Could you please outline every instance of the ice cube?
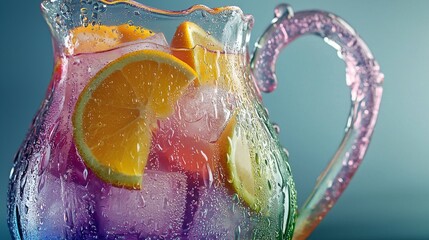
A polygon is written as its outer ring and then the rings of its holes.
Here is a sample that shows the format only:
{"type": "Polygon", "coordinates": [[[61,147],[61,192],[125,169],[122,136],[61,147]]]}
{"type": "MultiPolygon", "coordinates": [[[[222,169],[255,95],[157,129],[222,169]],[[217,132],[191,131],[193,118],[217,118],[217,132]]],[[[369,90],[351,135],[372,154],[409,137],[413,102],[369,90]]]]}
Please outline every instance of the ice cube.
{"type": "MultiPolygon", "coordinates": [[[[169,52],[169,45],[163,33],[157,33],[145,39],[141,40],[134,41],[132,42],[128,42],[118,46],[121,47],[132,45],[134,46],[140,44],[144,44],[151,43],[156,45],[147,46],[143,47],[146,48],[155,49],[167,52],[169,52]]],[[[137,47],[140,48],[142,48],[142,46],[137,47]]]]}
{"type": "Polygon", "coordinates": [[[216,142],[228,123],[231,119],[235,106],[234,100],[233,96],[224,90],[220,89],[213,85],[205,85],[196,87],[190,87],[185,95],[183,95],[176,106],[174,116],[158,121],[158,127],[154,132],[152,140],[152,146],[148,164],[148,168],[169,171],[183,171],[198,172],[207,177],[208,186],[215,176],[210,176],[217,173],[219,156],[221,152],[216,142]]]}
{"type": "Polygon", "coordinates": [[[107,51],[95,53],[85,54],[69,57],[70,64],[68,70],[69,79],[65,81],[76,84],[78,88],[75,90],[80,93],[83,88],[90,79],[104,67],[111,62],[126,54],[137,51],[146,49],[150,49],[168,52],[170,51],[168,44],[163,33],[158,33],[146,39],[121,44],[116,48],[107,51]]]}
{"type": "Polygon", "coordinates": [[[97,231],[94,216],[94,197],[86,187],[74,183],[52,175],[47,172],[34,182],[26,185],[29,187],[24,194],[32,195],[21,203],[26,210],[21,212],[29,211],[27,216],[21,214],[21,220],[31,236],[28,236],[29,239],[63,239],[67,238],[80,239],[91,239],[96,237],[97,231]]]}
{"type": "Polygon", "coordinates": [[[189,239],[236,239],[236,233],[239,228],[244,231],[249,224],[249,222],[245,208],[239,203],[239,200],[232,195],[227,193],[226,189],[222,187],[213,187],[209,188],[205,188],[201,190],[197,210],[194,216],[193,223],[189,232],[189,239]]]}
{"type": "Polygon", "coordinates": [[[214,171],[215,167],[215,161],[219,158],[219,154],[215,145],[206,141],[202,141],[197,138],[185,136],[172,128],[173,129],[169,129],[165,126],[154,133],[152,140],[152,146],[147,167],[151,169],[166,171],[177,171],[184,172],[182,171],[198,172],[208,177],[208,171],[214,171]]]}
{"type": "Polygon", "coordinates": [[[97,216],[99,220],[100,232],[106,234],[105,238],[121,237],[126,238],[147,238],[161,236],[170,239],[174,237],[180,236],[183,222],[186,204],[187,180],[186,175],[179,173],[170,173],[148,170],[143,175],[142,190],[131,190],[120,188],[112,187],[99,196],[97,203],[97,216]]]}
{"type": "Polygon", "coordinates": [[[218,139],[231,117],[235,106],[233,95],[220,88],[213,85],[205,85],[198,87],[191,87],[187,93],[179,100],[177,109],[174,117],[186,135],[199,138],[210,142],[214,142],[218,139]]]}

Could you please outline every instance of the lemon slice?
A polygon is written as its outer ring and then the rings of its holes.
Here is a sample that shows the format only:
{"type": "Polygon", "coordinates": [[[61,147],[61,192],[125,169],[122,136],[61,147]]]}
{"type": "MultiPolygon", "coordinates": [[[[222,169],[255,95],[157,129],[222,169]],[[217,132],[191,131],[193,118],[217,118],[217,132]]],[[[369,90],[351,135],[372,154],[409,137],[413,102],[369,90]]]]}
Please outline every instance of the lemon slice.
{"type": "Polygon", "coordinates": [[[173,106],[189,84],[196,78],[196,73],[189,66],[173,56],[164,52],[155,50],[141,50],[123,56],[108,65],[97,73],[90,81],[79,96],[73,116],[74,140],[80,155],[87,166],[99,177],[103,180],[114,185],[137,189],[141,188],[142,175],[148,158],[152,135],[151,131],[155,128],[156,120],[167,117],[173,113],[173,106]]]}
{"type": "Polygon", "coordinates": [[[191,66],[198,74],[199,83],[204,84],[209,84],[224,85],[224,87],[230,87],[235,75],[234,70],[239,66],[240,60],[239,55],[221,53],[225,50],[223,44],[195,23],[187,21],[180,24],[177,29],[171,42],[172,52],[174,55],[191,66]]]}
{"type": "Polygon", "coordinates": [[[226,185],[232,193],[238,195],[239,199],[256,212],[261,212],[262,207],[266,205],[268,197],[268,191],[263,176],[259,175],[257,166],[258,160],[258,156],[252,148],[242,128],[237,123],[235,115],[228,124],[220,138],[219,144],[221,155],[225,157],[221,159],[221,165],[225,171],[226,179],[226,185]]]}
{"type": "Polygon", "coordinates": [[[116,26],[111,26],[101,25],[91,26],[83,27],[85,26],[80,26],[71,30],[70,34],[71,46],[69,52],[76,54],[97,52],[104,51],[117,47],[119,44],[138,40],[147,38],[155,34],[153,31],[137,26],[131,26],[127,24],[116,26]]]}

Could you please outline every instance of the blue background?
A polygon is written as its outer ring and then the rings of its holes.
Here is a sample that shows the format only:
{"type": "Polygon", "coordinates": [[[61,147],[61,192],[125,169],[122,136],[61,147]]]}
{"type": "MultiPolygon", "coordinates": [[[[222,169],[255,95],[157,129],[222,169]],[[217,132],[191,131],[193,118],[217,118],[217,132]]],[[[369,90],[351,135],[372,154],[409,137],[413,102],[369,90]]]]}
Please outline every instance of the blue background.
{"type": "MultiPolygon", "coordinates": [[[[321,9],[334,12],[348,21],[367,42],[385,74],[384,94],[378,123],[367,156],[346,192],[314,233],[311,239],[429,239],[429,93],[429,12],[429,1],[383,0],[374,1],[318,0],[290,0],[296,11],[307,9],[321,9]]],[[[281,126],[281,140],[288,149],[301,203],[310,192],[320,171],[324,168],[340,142],[348,113],[349,95],[344,78],[344,64],[338,59],[334,50],[327,46],[318,38],[309,35],[295,42],[283,52],[278,62],[278,76],[281,82],[276,92],[264,96],[265,103],[270,110],[272,120],[281,126]]],[[[21,1],[3,1],[0,10],[1,33],[0,42],[0,134],[0,239],[10,239],[6,222],[6,202],[7,184],[13,157],[25,135],[31,121],[42,100],[50,78],[52,69],[52,51],[48,29],[41,15],[38,0],[21,1]]],[[[273,17],[273,9],[279,1],[272,0],[254,1],[245,0],[215,1],[201,0],[197,2],[213,7],[227,5],[239,5],[245,13],[254,15],[256,21],[251,40],[251,47],[273,17]]],[[[187,8],[198,1],[141,1],[151,6],[175,10],[187,8]]]]}

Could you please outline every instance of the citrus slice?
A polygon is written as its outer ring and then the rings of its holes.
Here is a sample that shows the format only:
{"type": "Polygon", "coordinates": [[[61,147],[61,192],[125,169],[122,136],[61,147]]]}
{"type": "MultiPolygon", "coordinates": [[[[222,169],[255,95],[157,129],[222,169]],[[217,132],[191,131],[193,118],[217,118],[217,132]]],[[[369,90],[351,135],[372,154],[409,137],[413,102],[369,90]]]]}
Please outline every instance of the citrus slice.
{"type": "Polygon", "coordinates": [[[142,27],[126,24],[122,24],[117,27],[118,30],[121,35],[120,38],[121,43],[129,42],[134,41],[141,40],[149,37],[155,34],[153,31],[142,27]]]}
{"type": "Polygon", "coordinates": [[[79,153],[86,165],[99,177],[103,180],[114,185],[137,189],[141,188],[142,175],[148,158],[152,136],[151,131],[155,128],[157,119],[168,117],[173,111],[173,106],[189,84],[196,78],[196,73],[189,66],[173,56],[164,52],[155,50],[141,50],[123,56],[108,65],[97,73],[90,81],[80,95],[76,105],[73,117],[74,139],[79,153]]]}
{"type": "Polygon", "coordinates": [[[263,176],[259,176],[257,173],[257,168],[258,156],[252,149],[241,127],[236,122],[235,115],[230,121],[224,131],[219,141],[220,150],[222,155],[226,157],[220,161],[225,171],[227,180],[226,185],[232,192],[237,194],[242,201],[253,210],[257,212],[261,211],[262,206],[266,203],[267,195],[265,184],[263,184],[263,176]]]}
{"type": "Polygon", "coordinates": [[[172,53],[177,57],[191,66],[198,74],[199,83],[204,84],[217,84],[229,86],[231,83],[235,75],[233,71],[239,64],[240,57],[237,55],[223,53],[224,49],[224,45],[195,23],[187,21],[179,25],[175,33],[171,43],[172,53]]]}
{"type": "Polygon", "coordinates": [[[111,49],[117,46],[122,43],[144,39],[153,35],[154,35],[154,31],[137,26],[131,26],[127,24],[116,26],[111,26],[101,25],[91,26],[83,27],[85,26],[80,26],[71,30],[70,34],[71,46],[72,51],[70,50],[73,54],[88,53],[104,51],[111,49]]]}

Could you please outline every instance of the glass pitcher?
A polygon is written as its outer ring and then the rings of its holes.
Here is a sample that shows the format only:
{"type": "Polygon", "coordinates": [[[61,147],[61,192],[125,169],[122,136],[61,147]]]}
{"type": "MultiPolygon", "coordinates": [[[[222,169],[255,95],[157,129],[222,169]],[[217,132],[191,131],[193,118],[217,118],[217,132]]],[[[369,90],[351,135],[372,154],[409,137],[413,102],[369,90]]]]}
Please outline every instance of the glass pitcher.
{"type": "Polygon", "coordinates": [[[248,42],[253,19],[236,7],[209,8],[200,4],[183,11],[169,11],[151,8],[130,0],[44,0],[41,7],[52,34],[55,64],[52,79],[45,98],[15,159],[10,178],[8,210],[10,231],[14,239],[277,239],[306,238],[338,199],[363,159],[375,125],[382,92],[383,75],[365,44],[345,22],[331,13],[316,11],[293,12],[289,5],[281,4],[275,10],[275,18],[257,44],[252,59],[248,53],[248,42]],[[350,88],[352,104],[344,139],[331,162],[319,179],[313,192],[301,209],[297,210],[296,193],[287,154],[284,150],[262,104],[260,91],[269,92],[276,88],[275,63],[280,50],[296,38],[305,34],[316,34],[338,50],[339,55],[346,63],[347,84],[350,88]]]}

